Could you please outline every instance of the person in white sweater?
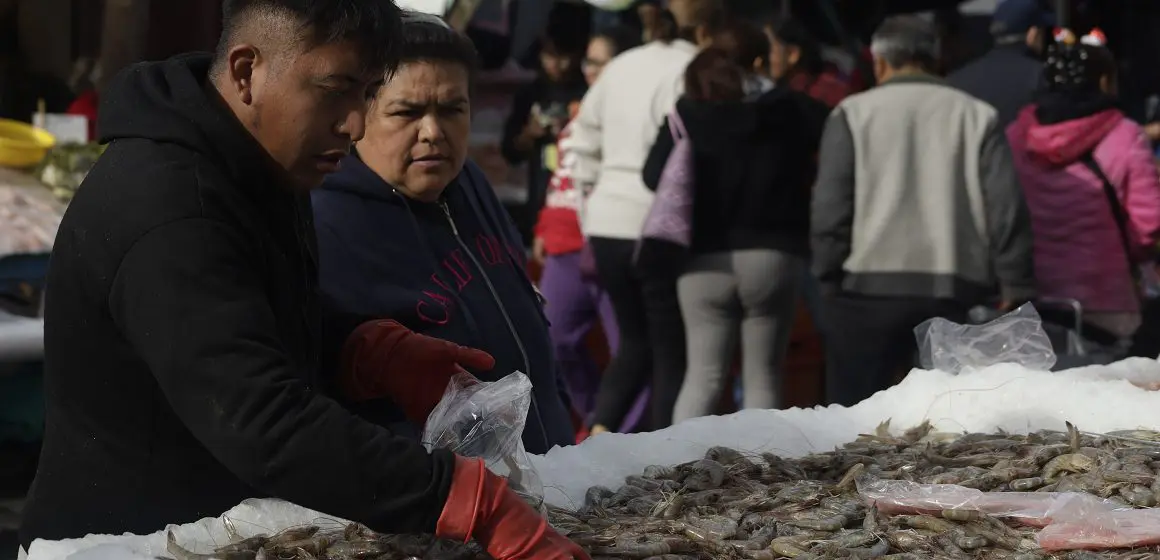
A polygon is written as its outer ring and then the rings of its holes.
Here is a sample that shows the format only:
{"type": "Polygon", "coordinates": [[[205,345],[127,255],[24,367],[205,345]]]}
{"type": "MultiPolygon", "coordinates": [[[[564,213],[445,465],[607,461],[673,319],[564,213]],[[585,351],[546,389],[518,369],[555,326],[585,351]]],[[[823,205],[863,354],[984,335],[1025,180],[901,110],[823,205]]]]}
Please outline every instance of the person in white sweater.
{"type": "Polygon", "coordinates": [[[650,43],[625,52],[609,63],[584,98],[572,129],[571,149],[576,158],[574,181],[593,186],[583,216],[583,229],[592,250],[601,284],[611,299],[620,332],[620,346],[603,378],[592,425],[592,434],[619,428],[641,390],[651,384],[652,403],[648,429],[668,427],[685,372],[685,335],[676,293],[676,280],[680,270],[639,269],[633,265],[635,248],[654,195],[642,182],[642,168],[661,125],[681,94],[684,69],[701,47],[708,45],[714,32],[724,24],[725,12],[722,0],[670,0],[668,30],[650,43]]]}

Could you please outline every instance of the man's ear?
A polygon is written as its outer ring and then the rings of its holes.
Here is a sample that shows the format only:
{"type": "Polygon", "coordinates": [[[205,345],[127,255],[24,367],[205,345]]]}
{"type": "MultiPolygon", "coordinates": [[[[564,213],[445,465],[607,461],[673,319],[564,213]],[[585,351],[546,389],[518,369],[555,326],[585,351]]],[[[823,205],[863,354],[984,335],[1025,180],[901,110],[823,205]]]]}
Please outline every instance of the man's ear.
{"type": "Polygon", "coordinates": [[[242,103],[248,105],[253,102],[253,94],[255,67],[260,55],[259,49],[255,46],[248,44],[244,44],[233,47],[227,54],[225,76],[230,91],[234,92],[242,103]]]}

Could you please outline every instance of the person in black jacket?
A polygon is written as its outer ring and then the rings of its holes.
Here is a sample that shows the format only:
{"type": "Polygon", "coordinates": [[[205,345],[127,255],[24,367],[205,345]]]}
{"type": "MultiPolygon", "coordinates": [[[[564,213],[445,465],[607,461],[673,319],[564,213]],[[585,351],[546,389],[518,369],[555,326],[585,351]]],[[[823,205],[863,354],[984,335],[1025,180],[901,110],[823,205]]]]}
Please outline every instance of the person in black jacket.
{"type": "MultiPolygon", "coordinates": [[[[668,120],[680,120],[692,145],[693,195],[692,240],[677,287],[682,315],[686,324],[688,367],[673,413],[673,423],[715,413],[740,342],[745,408],[776,408],[779,404],[780,373],[795,315],[801,282],[808,267],[810,189],[815,172],[815,158],[828,108],[808,95],[785,86],[767,91],[751,76],[754,61],[764,57],[769,48],[759,30],[733,26],[731,41],[717,41],[691,61],[685,73],[685,94],[659,132],[642,172],[645,184],[656,191],[670,156],[678,156],[668,120]]],[[[642,246],[642,256],[661,253],[642,246]]],[[[664,242],[648,239],[645,244],[664,242]]]]}
{"type": "Polygon", "coordinates": [[[382,320],[362,323],[357,340],[341,342],[359,320],[323,325],[317,295],[317,268],[308,190],[320,184],[363,133],[368,102],[397,61],[401,14],[392,3],[375,0],[227,0],[224,30],[216,55],[184,55],[165,62],[137,64],[119,75],[103,99],[100,128],[110,146],[81,186],[60,225],[47,280],[45,342],[46,433],[38,472],[26,507],[20,541],[82,537],[88,534],[149,533],[171,524],[217,515],[250,497],[277,497],[395,533],[433,533],[455,539],[475,538],[501,559],[584,557],[479,461],[425,448],[355,416],[330,397],[317,373],[321,362],[341,354],[323,338],[324,326],[333,328],[345,362],[360,363],[366,380],[392,388],[392,398],[425,397],[444,386],[458,359],[478,366],[483,357],[450,344],[421,337],[382,320]]]}
{"type": "Polygon", "coordinates": [[[1004,128],[1015,121],[1020,111],[1033,101],[1043,85],[1043,68],[1039,59],[1049,39],[1055,17],[1037,0],[1004,0],[997,5],[992,17],[991,31],[995,41],[995,47],[985,55],[947,76],[947,83],[990,104],[999,111],[999,126],[1004,128]]]}

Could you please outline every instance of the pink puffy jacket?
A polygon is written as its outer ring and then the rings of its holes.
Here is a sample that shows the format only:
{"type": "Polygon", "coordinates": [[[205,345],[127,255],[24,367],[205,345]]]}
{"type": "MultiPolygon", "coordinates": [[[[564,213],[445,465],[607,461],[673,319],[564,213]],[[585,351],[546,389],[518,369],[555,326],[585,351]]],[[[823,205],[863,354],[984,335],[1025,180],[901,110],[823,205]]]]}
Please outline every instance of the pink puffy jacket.
{"type": "Polygon", "coordinates": [[[1134,312],[1139,310],[1138,290],[1129,273],[1128,260],[1101,181],[1080,159],[1090,152],[1113,186],[1128,215],[1133,264],[1148,261],[1160,234],[1160,180],[1149,144],[1140,127],[1114,108],[1083,118],[1042,126],[1036,119],[1034,105],[1024,109],[1007,131],[1016,167],[1030,210],[1035,238],[1034,245],[1035,270],[1041,297],[1076,298],[1088,312],[1134,312]]]}

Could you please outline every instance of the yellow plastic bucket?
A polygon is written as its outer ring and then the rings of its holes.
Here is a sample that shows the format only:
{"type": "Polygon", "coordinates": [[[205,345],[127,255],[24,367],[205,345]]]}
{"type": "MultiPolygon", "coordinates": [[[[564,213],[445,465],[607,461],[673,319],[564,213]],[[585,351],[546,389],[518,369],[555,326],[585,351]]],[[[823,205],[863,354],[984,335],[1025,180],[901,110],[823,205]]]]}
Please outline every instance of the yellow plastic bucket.
{"type": "Polygon", "coordinates": [[[36,128],[26,123],[7,119],[0,119],[0,166],[15,168],[26,168],[34,166],[41,162],[47,153],[55,145],[55,139],[53,135],[41,129],[36,128]]]}

